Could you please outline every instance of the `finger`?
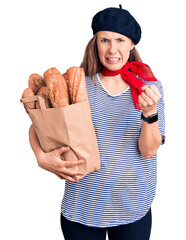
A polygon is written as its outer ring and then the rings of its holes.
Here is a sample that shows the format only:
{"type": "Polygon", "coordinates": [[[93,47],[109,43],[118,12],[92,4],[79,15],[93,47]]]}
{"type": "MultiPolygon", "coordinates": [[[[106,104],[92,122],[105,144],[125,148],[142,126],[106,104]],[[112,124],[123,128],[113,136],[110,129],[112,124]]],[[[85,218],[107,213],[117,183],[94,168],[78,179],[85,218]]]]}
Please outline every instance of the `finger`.
{"type": "Polygon", "coordinates": [[[146,88],[144,92],[148,97],[152,99],[155,98],[156,95],[155,94],[151,89],[150,87],[148,88],[146,88]]]}
{"type": "Polygon", "coordinates": [[[149,87],[153,92],[154,94],[161,97],[161,94],[158,88],[154,85],[150,85],[149,87]]]}
{"type": "Polygon", "coordinates": [[[65,179],[60,175],[55,173],[55,175],[59,177],[61,179],[65,179]]]}
{"type": "Polygon", "coordinates": [[[63,170],[62,168],[62,173],[63,173],[70,176],[81,175],[85,174],[81,171],[78,170],[74,171],[76,170],[71,170],[64,168],[63,170]]]}
{"type": "Polygon", "coordinates": [[[85,163],[85,160],[76,160],[72,161],[65,161],[64,163],[65,167],[69,167],[82,164],[85,163]]]}
{"type": "Polygon", "coordinates": [[[143,99],[141,95],[139,95],[138,99],[140,107],[146,107],[147,106],[147,102],[143,99]]]}
{"type": "Polygon", "coordinates": [[[159,100],[161,96],[162,95],[158,93],[158,95],[153,92],[151,88],[149,88],[145,90],[146,95],[155,103],[157,103],[159,100]]]}
{"type": "Polygon", "coordinates": [[[147,105],[153,105],[154,103],[154,101],[150,98],[149,97],[144,91],[141,95],[142,99],[146,102],[147,105]]]}
{"type": "MultiPolygon", "coordinates": [[[[56,171],[60,173],[66,171],[67,171],[68,166],[69,167],[72,167],[77,166],[84,163],[84,160],[80,160],[68,161],[61,159],[63,161],[58,162],[55,167],[55,171],[56,171]]],[[[66,172],[66,173],[70,175],[74,174],[75,176],[77,173],[77,172],[74,173],[73,171],[72,174],[70,174],[66,172]]],[[[82,171],[78,172],[78,174],[84,174],[81,172],[82,171]]]]}
{"type": "Polygon", "coordinates": [[[65,152],[69,151],[70,149],[70,147],[62,147],[58,149],[57,148],[59,155],[60,155],[64,153],[65,152]]]}
{"type": "Polygon", "coordinates": [[[72,177],[65,174],[61,174],[62,177],[67,180],[73,182],[79,182],[79,179],[75,179],[72,177]]]}
{"type": "Polygon", "coordinates": [[[160,96],[155,94],[150,88],[149,88],[145,90],[145,94],[150,98],[153,103],[157,103],[159,101],[160,97],[160,96]]]}
{"type": "Polygon", "coordinates": [[[152,90],[154,94],[159,95],[161,95],[158,88],[154,85],[146,85],[141,88],[145,93],[146,88],[147,89],[151,89],[152,90]]]}
{"type": "Polygon", "coordinates": [[[149,87],[148,85],[144,85],[141,89],[142,89],[143,92],[145,89],[149,87]]]}

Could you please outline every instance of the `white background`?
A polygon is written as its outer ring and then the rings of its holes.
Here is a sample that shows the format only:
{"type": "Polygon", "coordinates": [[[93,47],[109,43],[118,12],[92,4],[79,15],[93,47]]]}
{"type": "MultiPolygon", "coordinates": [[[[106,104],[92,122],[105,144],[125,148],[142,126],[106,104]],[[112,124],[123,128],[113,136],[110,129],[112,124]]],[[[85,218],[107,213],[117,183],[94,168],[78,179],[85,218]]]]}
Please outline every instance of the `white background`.
{"type": "Polygon", "coordinates": [[[31,123],[19,101],[23,90],[27,87],[29,75],[34,72],[41,74],[50,67],[56,67],[62,72],[74,65],[79,66],[82,60],[86,44],[92,36],[92,31],[90,27],[93,15],[98,11],[108,7],[118,7],[120,3],[135,16],[142,28],[143,32],[141,42],[136,46],[144,62],[150,65],[156,77],[163,83],[165,95],[166,133],[166,144],[158,150],[158,175],[157,194],[152,207],[153,221],[151,240],[180,239],[186,239],[185,228],[185,217],[186,213],[185,204],[186,200],[185,189],[186,178],[185,167],[186,156],[185,152],[186,144],[185,138],[186,134],[185,121],[185,99],[186,91],[185,60],[186,52],[185,43],[186,39],[185,28],[185,2],[180,0],[175,1],[161,0],[152,1],[146,0],[104,1],[96,0],[92,1],[82,0],[74,1],[50,0],[16,0],[18,1],[8,0],[0,3],[0,21],[1,25],[0,32],[1,36],[0,41],[1,92],[0,96],[1,100],[0,134],[1,138],[0,185],[1,183],[0,213],[1,225],[0,238],[4,240],[12,239],[27,240],[35,239],[56,240],[63,240],[59,222],[60,214],[60,205],[64,190],[64,182],[52,174],[37,167],[35,157],[30,147],[28,139],[28,130],[31,123]]]}

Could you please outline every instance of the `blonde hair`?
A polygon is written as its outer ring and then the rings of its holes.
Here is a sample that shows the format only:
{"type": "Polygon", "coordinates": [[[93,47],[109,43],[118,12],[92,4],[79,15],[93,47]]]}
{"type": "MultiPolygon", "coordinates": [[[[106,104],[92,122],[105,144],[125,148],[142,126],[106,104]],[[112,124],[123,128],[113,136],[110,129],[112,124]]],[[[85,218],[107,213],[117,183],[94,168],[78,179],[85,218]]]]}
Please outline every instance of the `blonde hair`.
{"type": "MultiPolygon", "coordinates": [[[[95,74],[101,72],[101,71],[103,67],[102,63],[100,61],[98,53],[97,42],[97,34],[95,34],[93,38],[89,41],[86,47],[84,55],[83,60],[80,66],[84,69],[86,75],[91,76],[89,77],[93,80],[94,73],[95,74]]],[[[130,62],[133,61],[142,62],[142,60],[135,46],[131,51],[130,54],[128,61],[130,62]]]]}

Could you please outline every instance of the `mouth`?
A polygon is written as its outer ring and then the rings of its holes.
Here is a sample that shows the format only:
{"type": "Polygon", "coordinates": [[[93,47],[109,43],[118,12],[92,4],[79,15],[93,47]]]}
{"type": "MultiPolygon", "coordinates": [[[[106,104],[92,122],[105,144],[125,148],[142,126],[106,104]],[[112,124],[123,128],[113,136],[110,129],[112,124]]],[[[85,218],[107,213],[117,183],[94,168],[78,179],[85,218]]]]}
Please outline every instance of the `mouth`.
{"type": "Polygon", "coordinates": [[[120,58],[116,57],[107,57],[106,59],[108,63],[115,64],[119,62],[120,60],[120,58]]]}

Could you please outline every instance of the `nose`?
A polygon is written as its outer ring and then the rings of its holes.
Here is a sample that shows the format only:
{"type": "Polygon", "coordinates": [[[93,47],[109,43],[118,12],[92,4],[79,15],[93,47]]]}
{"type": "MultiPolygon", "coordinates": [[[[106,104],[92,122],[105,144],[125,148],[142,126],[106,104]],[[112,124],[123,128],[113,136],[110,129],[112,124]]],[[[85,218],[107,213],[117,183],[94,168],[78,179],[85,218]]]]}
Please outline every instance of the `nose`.
{"type": "Polygon", "coordinates": [[[111,43],[110,41],[109,53],[112,54],[116,54],[117,50],[117,47],[115,42],[113,40],[111,43]]]}

